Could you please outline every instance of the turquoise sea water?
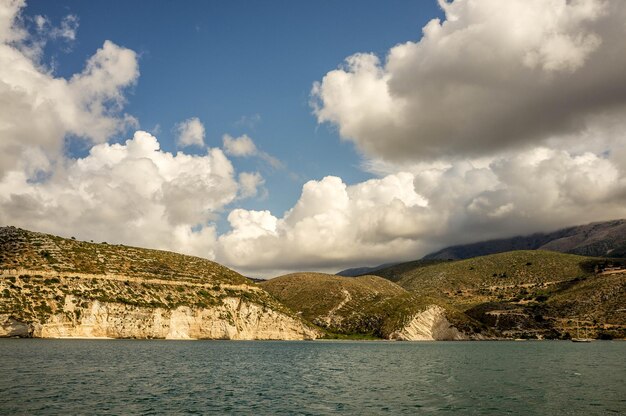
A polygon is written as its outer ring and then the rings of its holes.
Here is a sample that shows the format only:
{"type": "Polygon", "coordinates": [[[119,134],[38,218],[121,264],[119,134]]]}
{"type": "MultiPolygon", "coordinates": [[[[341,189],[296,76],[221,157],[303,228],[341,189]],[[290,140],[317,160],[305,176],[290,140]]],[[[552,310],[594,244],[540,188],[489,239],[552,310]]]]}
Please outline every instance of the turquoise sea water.
{"type": "Polygon", "coordinates": [[[626,414],[626,342],[617,341],[580,344],[559,341],[527,342],[428,342],[420,343],[348,341],[283,342],[89,340],[24,340],[2,339],[0,343],[0,414],[221,414],[316,415],[340,413],[357,415],[450,413],[464,415],[593,415],[626,414]]]}

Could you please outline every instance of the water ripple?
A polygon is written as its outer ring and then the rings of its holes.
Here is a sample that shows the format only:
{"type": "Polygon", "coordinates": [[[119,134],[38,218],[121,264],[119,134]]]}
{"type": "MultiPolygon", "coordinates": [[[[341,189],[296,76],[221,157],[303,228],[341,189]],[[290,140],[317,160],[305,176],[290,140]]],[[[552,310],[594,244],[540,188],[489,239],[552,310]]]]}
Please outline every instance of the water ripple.
{"type": "Polygon", "coordinates": [[[0,379],[0,414],[214,414],[303,415],[346,414],[389,415],[441,413],[488,415],[512,414],[595,415],[626,413],[626,342],[598,342],[581,346],[566,342],[526,342],[523,347],[513,342],[470,342],[402,343],[376,342],[273,342],[82,340],[0,340],[3,367],[0,379]]]}

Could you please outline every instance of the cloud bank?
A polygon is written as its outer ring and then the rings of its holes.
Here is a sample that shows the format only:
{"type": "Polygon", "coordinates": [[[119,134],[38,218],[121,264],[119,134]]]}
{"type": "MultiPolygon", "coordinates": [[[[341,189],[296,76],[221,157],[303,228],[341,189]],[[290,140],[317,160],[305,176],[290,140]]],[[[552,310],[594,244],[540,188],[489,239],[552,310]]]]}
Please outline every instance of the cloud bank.
{"type": "Polygon", "coordinates": [[[328,73],[312,90],[316,119],[335,125],[343,139],[352,141],[367,156],[395,161],[474,157],[495,154],[504,150],[522,150],[541,145],[577,146],[577,133],[606,123],[606,118],[623,119],[626,96],[626,26],[626,5],[620,0],[509,0],[457,0],[450,3],[439,1],[446,14],[446,21],[432,20],[424,27],[422,40],[400,44],[390,49],[383,62],[374,54],[358,53],[347,58],[341,67],[328,73]]]}
{"type": "MultiPolygon", "coordinates": [[[[126,89],[137,81],[139,71],[136,53],[107,40],[86,62],[84,70],[66,79],[57,77],[39,61],[40,57],[30,46],[39,34],[29,33],[21,23],[22,1],[0,1],[0,115],[0,225],[11,225],[78,238],[166,249],[213,258],[216,239],[215,221],[228,204],[238,199],[256,195],[264,180],[260,174],[247,172],[236,173],[231,163],[220,149],[207,149],[205,155],[193,156],[180,152],[175,155],[161,150],[157,138],[140,130],[122,144],[108,144],[108,140],[136,124],[136,120],[123,112],[126,89]],[[65,154],[64,144],[67,137],[82,139],[91,148],[84,158],[72,158],[65,154]]],[[[196,117],[180,124],[179,146],[203,145],[204,127],[196,117]]],[[[72,37],[75,18],[65,18],[55,36],[72,37]]],[[[51,24],[46,17],[38,16],[34,21],[41,30],[50,30],[51,24]]]]}
{"type": "Polygon", "coordinates": [[[21,225],[66,235],[70,230],[76,237],[86,239],[94,236],[105,241],[168,249],[212,257],[215,231],[209,223],[216,218],[217,213],[236,198],[239,188],[232,165],[219,149],[209,149],[205,156],[192,156],[181,153],[174,155],[160,150],[158,141],[148,133],[139,131],[123,144],[97,144],[85,158],[65,161],[64,166],[55,170],[51,177],[41,182],[33,182],[24,172],[16,171],[9,173],[0,184],[0,223],[21,225]],[[200,227],[200,232],[192,232],[192,227],[200,227]]]}
{"type": "Polygon", "coordinates": [[[300,198],[293,208],[279,219],[267,211],[234,210],[227,216],[233,231],[219,237],[218,257],[243,271],[264,271],[269,275],[296,269],[324,269],[331,270],[356,264],[376,264],[388,261],[412,259],[446,245],[552,229],[589,221],[624,217],[626,213],[626,164],[591,154],[573,155],[567,152],[545,148],[539,148],[510,157],[498,158],[483,166],[474,161],[420,169],[413,172],[400,172],[353,185],[346,185],[339,177],[329,177],[305,184],[300,198]]]}
{"type": "MultiPolygon", "coordinates": [[[[41,45],[18,18],[24,2],[0,0],[0,151],[0,223],[58,234],[173,250],[210,258],[254,276],[272,276],[281,272],[306,269],[330,271],[345,267],[416,258],[446,245],[552,229],[597,220],[626,217],[626,2],[581,0],[459,0],[441,3],[447,19],[426,24],[421,39],[392,47],[383,61],[369,52],[351,55],[340,68],[329,72],[312,89],[316,120],[336,127],[341,137],[354,143],[364,156],[363,165],[377,177],[353,185],[333,176],[307,182],[294,206],[282,214],[231,207],[242,199],[264,194],[264,179],[258,172],[237,172],[228,157],[256,157],[279,169],[283,163],[258,148],[249,136],[223,136],[223,150],[208,147],[202,155],[163,152],[155,136],[139,130],[123,143],[108,143],[138,123],[124,111],[126,91],[138,81],[139,71],[136,53],[107,40],[86,62],[83,70],[65,80],[41,63],[41,45]],[[91,149],[84,158],[67,156],[64,144],[67,137],[82,139],[91,149]],[[215,224],[220,216],[226,216],[231,228],[220,235],[215,224]]],[[[179,124],[178,147],[204,146],[204,126],[196,117],[179,124]]],[[[77,20],[67,19],[55,37],[75,38],[77,20]]],[[[42,16],[41,29],[52,33],[52,24],[42,16]]]]}
{"type": "Polygon", "coordinates": [[[326,74],[312,89],[312,105],[318,122],[335,126],[343,139],[352,141],[365,157],[364,166],[382,177],[350,186],[334,176],[307,183],[297,204],[280,218],[266,211],[233,211],[228,218],[233,230],[218,238],[220,256],[243,270],[264,269],[335,268],[415,258],[446,245],[555,229],[563,226],[626,216],[626,42],[626,4],[620,1],[510,0],[459,0],[440,3],[447,18],[442,22],[435,18],[425,26],[420,41],[402,43],[390,49],[383,62],[372,53],[357,53],[347,58],[342,66],[326,74]]]}

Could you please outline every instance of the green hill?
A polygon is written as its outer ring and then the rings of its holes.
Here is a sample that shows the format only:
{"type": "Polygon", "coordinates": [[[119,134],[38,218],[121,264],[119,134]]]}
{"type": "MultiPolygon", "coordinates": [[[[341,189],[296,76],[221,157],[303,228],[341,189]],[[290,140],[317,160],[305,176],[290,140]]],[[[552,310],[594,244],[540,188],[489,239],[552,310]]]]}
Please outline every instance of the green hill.
{"type": "Polygon", "coordinates": [[[401,286],[408,290],[415,291],[426,294],[439,295],[443,293],[454,297],[458,291],[471,290],[481,294],[488,287],[503,287],[545,283],[572,279],[590,274],[581,267],[590,258],[560,253],[530,250],[528,251],[515,251],[473,258],[464,260],[443,262],[427,266],[420,265],[402,270],[398,265],[394,268],[400,272],[392,277],[401,286]]]}
{"type": "Polygon", "coordinates": [[[318,337],[321,333],[315,326],[323,328],[327,337],[365,337],[403,339],[467,339],[496,337],[567,338],[582,332],[594,337],[626,338],[626,260],[587,257],[542,250],[514,251],[455,261],[421,260],[394,265],[374,272],[377,276],[346,277],[317,273],[296,273],[257,283],[217,263],[205,259],[168,252],[101,243],[83,242],[4,226],[0,231],[0,336],[164,338],[306,339],[318,337]]]}
{"type": "Polygon", "coordinates": [[[595,336],[605,335],[622,338],[626,337],[626,284],[626,273],[617,272],[612,274],[595,273],[602,270],[609,264],[618,266],[624,262],[617,259],[608,260],[539,250],[515,251],[455,261],[447,261],[430,265],[410,262],[384,269],[377,272],[417,295],[437,299],[443,304],[450,305],[508,337],[571,337],[576,321],[584,323],[586,330],[595,336]]]}
{"type": "Polygon", "coordinates": [[[24,269],[66,273],[105,274],[121,275],[140,278],[155,278],[180,281],[182,280],[209,283],[247,284],[252,282],[236,272],[217,263],[202,258],[165,251],[148,249],[103,243],[84,242],[41,233],[33,232],[13,227],[0,227],[0,269],[24,269]]]}
{"type": "Polygon", "coordinates": [[[377,276],[344,277],[319,273],[294,273],[269,280],[261,284],[262,287],[291,309],[309,321],[335,334],[368,336],[382,338],[386,338],[393,332],[404,326],[412,317],[432,304],[430,299],[413,294],[392,282],[377,276]]]}

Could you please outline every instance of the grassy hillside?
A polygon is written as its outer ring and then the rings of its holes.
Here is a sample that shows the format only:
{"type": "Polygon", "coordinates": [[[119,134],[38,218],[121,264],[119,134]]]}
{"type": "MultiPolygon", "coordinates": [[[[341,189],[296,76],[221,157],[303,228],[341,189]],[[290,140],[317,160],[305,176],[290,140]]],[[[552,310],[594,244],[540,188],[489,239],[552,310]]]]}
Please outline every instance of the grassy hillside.
{"type": "MultiPolygon", "coordinates": [[[[169,252],[101,243],[88,243],[4,226],[0,231],[0,315],[31,325],[44,324],[60,314],[78,324],[82,314],[96,301],[105,304],[125,305],[131,308],[161,308],[170,311],[182,306],[194,309],[218,308],[229,299],[259,305],[263,311],[275,311],[300,320],[293,312],[251,281],[232,270],[209,260],[169,252]]],[[[233,321],[233,316],[221,316],[222,321],[229,322],[233,321]]]]}
{"type": "Polygon", "coordinates": [[[84,242],[20,229],[13,227],[0,227],[0,269],[23,269],[66,273],[71,272],[89,274],[114,274],[148,279],[177,280],[211,283],[250,284],[249,280],[237,273],[217,263],[204,259],[170,252],[103,243],[84,242]]]}
{"type": "MultiPolygon", "coordinates": [[[[596,336],[607,333],[614,337],[626,338],[626,273],[604,274],[594,273],[606,266],[607,260],[546,251],[534,250],[503,253],[463,260],[443,262],[426,266],[422,263],[405,263],[379,272],[414,294],[434,298],[459,310],[508,336],[526,336],[567,337],[573,335],[572,330],[576,321],[584,322],[590,333],[596,336]]],[[[618,260],[609,260],[617,265],[622,262],[618,260]]]]}
{"type": "Polygon", "coordinates": [[[491,255],[458,261],[443,262],[428,266],[409,267],[393,277],[399,285],[410,291],[417,291],[423,294],[436,295],[446,294],[455,295],[457,291],[486,289],[490,287],[515,286],[533,284],[540,284],[557,281],[568,280],[589,275],[581,266],[588,258],[580,256],[552,252],[538,251],[516,251],[491,255]]]}
{"type": "Polygon", "coordinates": [[[344,277],[319,273],[295,273],[268,280],[260,285],[284,304],[311,322],[334,333],[343,334],[360,334],[375,337],[385,337],[406,322],[409,317],[431,303],[429,299],[411,294],[401,287],[385,279],[376,276],[344,277]]]}
{"type": "Polygon", "coordinates": [[[626,325],[626,273],[616,273],[614,274],[605,274],[583,279],[570,287],[555,293],[550,298],[547,303],[551,313],[556,317],[561,319],[563,326],[569,328],[570,334],[574,334],[573,329],[576,324],[601,333],[619,336],[620,330],[623,335],[626,325]]]}
{"type": "Polygon", "coordinates": [[[433,259],[435,260],[422,259],[393,265],[376,270],[372,274],[379,276],[394,282],[398,282],[406,273],[411,272],[420,268],[431,266],[441,263],[448,262],[445,260],[433,259]]]}

